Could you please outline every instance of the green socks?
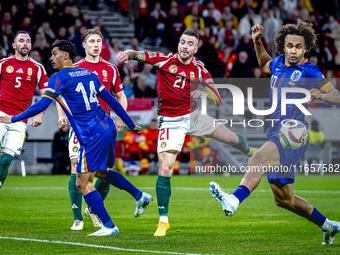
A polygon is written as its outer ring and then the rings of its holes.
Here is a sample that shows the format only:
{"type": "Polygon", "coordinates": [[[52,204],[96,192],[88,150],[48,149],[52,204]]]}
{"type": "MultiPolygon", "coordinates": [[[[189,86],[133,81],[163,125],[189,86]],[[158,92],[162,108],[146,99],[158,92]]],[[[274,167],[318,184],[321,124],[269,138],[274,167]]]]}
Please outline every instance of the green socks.
{"type": "Polygon", "coordinates": [[[156,184],[156,190],[158,206],[160,216],[167,216],[168,212],[168,207],[171,194],[171,189],[170,178],[172,177],[165,177],[158,175],[158,178],[156,184]]]}
{"type": "Polygon", "coordinates": [[[7,154],[4,154],[0,155],[0,188],[1,188],[6,179],[8,174],[8,170],[13,158],[11,155],[7,154]]]}
{"type": "Polygon", "coordinates": [[[112,186],[107,182],[98,178],[97,178],[96,182],[94,186],[99,193],[104,201],[107,196],[110,190],[110,186],[112,186]]]}
{"type": "Polygon", "coordinates": [[[249,154],[251,151],[250,147],[247,144],[243,136],[240,134],[236,132],[235,133],[238,137],[239,138],[239,142],[237,144],[233,145],[230,145],[234,148],[239,150],[243,153],[245,154],[249,154]]]}
{"type": "Polygon", "coordinates": [[[71,174],[68,187],[70,199],[71,201],[74,220],[82,220],[83,222],[82,211],[81,213],[82,207],[82,195],[76,186],[76,174],[71,174]]]}

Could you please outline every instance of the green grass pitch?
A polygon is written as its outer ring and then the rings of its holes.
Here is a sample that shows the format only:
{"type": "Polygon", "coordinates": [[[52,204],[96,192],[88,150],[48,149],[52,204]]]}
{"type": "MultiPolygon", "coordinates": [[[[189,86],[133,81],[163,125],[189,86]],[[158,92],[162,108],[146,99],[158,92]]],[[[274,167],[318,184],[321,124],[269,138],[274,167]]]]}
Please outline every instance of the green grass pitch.
{"type": "MultiPolygon", "coordinates": [[[[131,182],[154,197],[154,201],[140,218],[133,218],[135,207],[134,199],[126,192],[113,188],[105,201],[105,205],[115,224],[119,227],[120,233],[117,237],[112,236],[102,237],[86,237],[91,233],[99,229],[93,227],[92,222],[84,215],[84,231],[71,231],[73,217],[67,189],[69,176],[9,176],[0,192],[0,237],[25,238],[18,240],[0,238],[0,254],[152,254],[164,252],[203,254],[340,254],[340,233],[335,239],[334,245],[329,247],[321,247],[322,237],[319,228],[310,222],[294,214],[276,206],[265,177],[256,191],[242,203],[234,217],[225,217],[220,203],[213,199],[208,189],[208,182],[215,181],[229,191],[237,187],[241,177],[227,178],[212,176],[199,177],[173,176],[171,182],[173,186],[169,213],[170,229],[165,237],[153,237],[158,221],[158,214],[155,190],[156,176],[127,177],[131,182]],[[97,247],[70,245],[69,242],[124,248],[123,251],[97,247]],[[32,239],[60,241],[64,243],[34,241],[25,239],[32,239]]],[[[295,194],[304,198],[331,220],[340,220],[340,178],[336,175],[330,175],[322,178],[316,175],[305,178],[297,178],[294,186],[295,194]]]]}

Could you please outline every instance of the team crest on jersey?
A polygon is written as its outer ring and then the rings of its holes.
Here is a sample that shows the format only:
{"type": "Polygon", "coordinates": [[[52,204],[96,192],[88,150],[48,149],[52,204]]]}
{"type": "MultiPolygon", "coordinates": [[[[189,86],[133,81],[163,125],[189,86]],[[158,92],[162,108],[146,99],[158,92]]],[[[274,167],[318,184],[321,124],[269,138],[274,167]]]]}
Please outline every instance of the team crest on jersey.
{"type": "Polygon", "coordinates": [[[191,71],[190,74],[190,80],[192,80],[192,82],[195,78],[195,73],[191,71]]]}
{"type": "Polygon", "coordinates": [[[76,146],[75,145],[72,149],[72,150],[74,153],[78,152],[78,147],[76,146]]]}
{"type": "Polygon", "coordinates": [[[6,69],[7,74],[8,73],[12,73],[14,71],[14,67],[12,66],[8,66],[6,69]]]}
{"type": "Polygon", "coordinates": [[[296,70],[292,73],[292,74],[290,78],[292,82],[297,82],[300,78],[302,73],[300,71],[296,70]]]}
{"type": "Polygon", "coordinates": [[[107,77],[108,75],[106,70],[102,70],[102,73],[104,77],[107,77]]]}
{"type": "Polygon", "coordinates": [[[150,52],[148,53],[150,58],[152,58],[156,57],[156,53],[152,52],[150,52]]]}
{"type": "Polygon", "coordinates": [[[177,71],[178,70],[176,65],[170,65],[169,70],[170,73],[176,73],[177,71]]]}
{"type": "Polygon", "coordinates": [[[165,148],[167,145],[167,143],[166,142],[162,142],[160,145],[161,148],[165,148]]]}
{"type": "Polygon", "coordinates": [[[32,68],[28,68],[28,71],[27,72],[29,76],[32,76],[33,71],[32,68]]]}

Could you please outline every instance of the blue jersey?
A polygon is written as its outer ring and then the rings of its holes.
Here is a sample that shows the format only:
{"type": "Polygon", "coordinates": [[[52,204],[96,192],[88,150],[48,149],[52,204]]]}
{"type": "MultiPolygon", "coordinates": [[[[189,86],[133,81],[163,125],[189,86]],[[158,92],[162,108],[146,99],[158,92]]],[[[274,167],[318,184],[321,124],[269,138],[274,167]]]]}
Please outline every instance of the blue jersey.
{"type": "MultiPolygon", "coordinates": [[[[270,93],[270,106],[272,103],[273,97],[277,97],[277,107],[269,119],[274,119],[279,121],[272,121],[270,126],[267,130],[266,133],[269,138],[278,133],[278,132],[281,127],[281,123],[283,120],[290,119],[298,120],[305,124],[308,129],[308,124],[305,120],[305,115],[293,104],[286,104],[286,115],[282,115],[281,110],[281,88],[288,87],[292,87],[303,88],[309,90],[313,88],[318,88],[322,93],[328,86],[332,85],[323,76],[319,68],[311,63],[307,59],[300,65],[291,65],[285,62],[285,56],[283,54],[268,62],[267,66],[272,75],[270,84],[271,88],[270,93]],[[273,88],[277,88],[277,95],[273,95],[273,88]]],[[[301,93],[287,93],[286,98],[289,99],[305,98],[305,95],[301,93]]],[[[303,106],[308,109],[307,103],[303,104],[303,106]]]]}

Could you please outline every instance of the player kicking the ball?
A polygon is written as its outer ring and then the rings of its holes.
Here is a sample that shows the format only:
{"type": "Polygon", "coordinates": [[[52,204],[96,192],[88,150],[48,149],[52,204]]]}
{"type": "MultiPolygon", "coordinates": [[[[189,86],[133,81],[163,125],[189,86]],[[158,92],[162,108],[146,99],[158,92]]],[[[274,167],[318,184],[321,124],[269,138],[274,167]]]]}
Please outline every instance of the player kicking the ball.
{"type": "MultiPolygon", "coordinates": [[[[271,88],[278,88],[278,93],[281,93],[281,88],[294,86],[301,88],[309,89],[311,94],[312,98],[325,101],[331,104],[340,104],[340,98],[339,93],[323,76],[318,67],[309,62],[304,56],[308,52],[313,49],[317,49],[316,41],[317,39],[311,24],[300,21],[297,26],[290,24],[283,26],[278,32],[275,38],[275,48],[279,56],[273,60],[267,53],[261,41],[264,28],[259,24],[252,26],[252,35],[259,64],[263,72],[271,75],[271,88]]],[[[287,115],[281,114],[281,97],[278,95],[278,107],[272,115],[270,119],[278,119],[275,125],[271,126],[266,132],[269,140],[249,159],[248,164],[253,171],[247,172],[237,189],[230,195],[223,191],[217,183],[213,182],[209,184],[210,189],[214,197],[221,202],[224,211],[227,216],[233,216],[241,203],[257,187],[261,180],[262,170],[262,166],[294,166],[303,155],[307,148],[307,144],[298,150],[291,150],[283,147],[280,142],[278,136],[282,121],[290,119],[298,120],[308,126],[304,115],[295,105],[291,104],[287,105],[287,115]]],[[[340,230],[340,223],[335,221],[330,221],[322,214],[305,200],[295,195],[293,191],[293,186],[295,175],[294,169],[290,169],[289,173],[271,172],[267,172],[267,177],[277,205],[307,219],[320,227],[324,238],[322,245],[332,245],[335,236],[340,230]]],[[[290,93],[289,98],[301,98],[301,93],[290,93]]],[[[276,95],[271,89],[271,102],[276,95]]]]}
{"type": "MultiPolygon", "coordinates": [[[[193,85],[189,81],[197,79],[211,88],[214,89],[214,84],[210,74],[205,68],[203,63],[193,56],[198,51],[198,35],[191,29],[187,29],[182,33],[178,47],[178,54],[171,53],[166,56],[160,53],[136,51],[130,50],[118,53],[116,59],[122,62],[129,60],[135,60],[152,64],[158,69],[158,112],[159,128],[158,147],[157,151],[160,165],[158,178],[156,184],[156,192],[160,217],[158,227],[153,236],[165,236],[167,231],[170,227],[168,219],[168,210],[171,193],[170,179],[172,175],[177,153],[181,150],[186,135],[204,136],[213,138],[224,143],[229,144],[233,147],[239,150],[244,154],[249,156],[253,155],[256,150],[249,147],[241,134],[234,133],[222,125],[213,126],[214,119],[207,115],[201,115],[194,99],[201,97],[203,92],[199,90],[195,90],[191,93],[192,86],[198,87],[198,83],[193,85]]],[[[208,88],[216,101],[219,100],[218,92],[215,92],[208,88]]],[[[209,96],[208,99],[213,100],[209,96]]]]}

